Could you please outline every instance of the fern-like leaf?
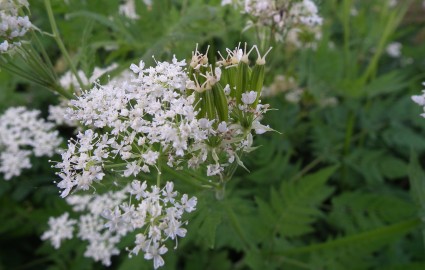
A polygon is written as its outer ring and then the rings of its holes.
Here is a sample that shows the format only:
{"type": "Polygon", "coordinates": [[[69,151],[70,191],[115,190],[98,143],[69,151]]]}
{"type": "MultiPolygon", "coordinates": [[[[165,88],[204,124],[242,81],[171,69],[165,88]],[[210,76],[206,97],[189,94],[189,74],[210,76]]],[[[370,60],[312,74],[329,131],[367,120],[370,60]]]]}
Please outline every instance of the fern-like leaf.
{"type": "Polygon", "coordinates": [[[316,173],[308,175],[294,182],[283,182],[279,191],[273,188],[271,189],[270,198],[270,205],[259,198],[256,198],[257,203],[261,217],[265,225],[274,236],[278,234],[285,237],[293,237],[303,235],[312,231],[311,224],[321,215],[321,211],[317,207],[333,192],[333,188],[326,185],[327,181],[337,168],[334,166],[322,170],[316,173]]]}

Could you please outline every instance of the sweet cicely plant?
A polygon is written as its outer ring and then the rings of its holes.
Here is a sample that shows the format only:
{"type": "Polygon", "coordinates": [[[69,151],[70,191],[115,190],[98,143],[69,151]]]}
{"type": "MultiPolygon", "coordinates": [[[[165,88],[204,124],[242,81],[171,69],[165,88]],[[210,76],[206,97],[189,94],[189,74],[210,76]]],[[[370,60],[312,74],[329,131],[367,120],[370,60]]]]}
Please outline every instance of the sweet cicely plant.
{"type": "Polygon", "coordinates": [[[174,57],[171,62],[158,62],[152,67],[145,67],[144,61],[130,66],[131,74],[125,74],[105,85],[96,84],[94,88],[71,101],[66,113],[67,120],[80,122],[84,130],[68,143],[68,148],[62,152],[62,160],[54,164],[60,180],[57,184],[62,195],[76,212],[85,212],[78,221],[71,219],[67,213],[58,218],[50,218],[50,229],[41,238],[50,240],[57,249],[63,239],[73,237],[74,226],[78,228],[78,237],[89,242],[85,255],[109,265],[111,256],[120,253],[116,246],[122,237],[132,232],[137,232],[134,247],[128,249],[131,256],[143,251],[145,259],[153,259],[155,269],[165,264],[161,256],[167,252],[166,240],[171,239],[177,242],[177,238],[186,236],[184,213],[195,210],[198,198],[174,191],[174,182],[183,181],[198,187],[212,190],[220,200],[225,194],[225,187],[239,165],[243,167],[242,157],[253,150],[253,134],[261,134],[272,129],[259,122],[269,107],[260,100],[265,71],[266,55],[271,49],[261,56],[256,45],[248,51],[246,43],[242,50],[239,46],[233,50],[228,49],[226,58],[220,54],[220,61],[213,62],[196,48],[188,65],[185,60],[179,61],[174,57]],[[101,194],[78,195],[79,190],[96,190],[107,185],[108,181],[113,183],[114,189],[101,194]],[[257,58],[251,66],[249,56],[255,50],[257,58]]]}

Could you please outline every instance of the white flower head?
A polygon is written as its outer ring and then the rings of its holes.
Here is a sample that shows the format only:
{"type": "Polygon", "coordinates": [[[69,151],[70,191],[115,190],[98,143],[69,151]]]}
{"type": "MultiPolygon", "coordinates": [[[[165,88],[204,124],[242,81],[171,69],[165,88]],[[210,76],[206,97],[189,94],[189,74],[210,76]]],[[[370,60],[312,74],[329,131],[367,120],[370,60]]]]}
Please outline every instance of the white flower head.
{"type": "MultiPolygon", "coordinates": [[[[422,93],[422,95],[415,95],[411,97],[412,101],[419,105],[423,107],[423,108],[425,112],[425,90],[423,90],[422,93]]],[[[425,113],[422,113],[421,116],[425,118],[425,113]]],[[[421,83],[425,86],[425,82],[421,83]]]]}
{"type": "Polygon", "coordinates": [[[69,213],[65,213],[57,218],[50,217],[48,222],[51,230],[46,231],[41,237],[42,240],[50,240],[53,246],[57,249],[60,247],[62,240],[67,239],[72,239],[73,235],[74,226],[78,221],[69,218],[69,213]]]}
{"type": "Polygon", "coordinates": [[[20,11],[23,7],[28,8],[29,6],[27,1],[16,1],[4,0],[0,2],[0,40],[5,40],[0,43],[0,53],[4,53],[16,47],[21,46],[20,38],[24,36],[28,31],[34,27],[29,20],[28,16],[21,16],[20,11]]]}
{"type": "Polygon", "coordinates": [[[12,177],[20,175],[23,169],[31,168],[30,156],[34,155],[38,157],[45,156],[51,156],[56,152],[58,147],[61,142],[58,131],[53,130],[53,124],[45,121],[38,116],[42,113],[37,110],[28,110],[24,107],[11,107],[0,116],[0,173],[5,174],[5,179],[8,180],[12,177]]]}

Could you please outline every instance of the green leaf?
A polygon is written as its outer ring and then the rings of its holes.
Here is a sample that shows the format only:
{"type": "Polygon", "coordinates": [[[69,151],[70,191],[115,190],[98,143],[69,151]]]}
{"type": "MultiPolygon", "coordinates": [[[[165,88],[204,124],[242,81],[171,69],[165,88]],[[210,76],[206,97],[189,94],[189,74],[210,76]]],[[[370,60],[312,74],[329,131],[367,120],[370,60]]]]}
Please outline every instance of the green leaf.
{"type": "Polygon", "coordinates": [[[332,200],[332,211],[330,214],[328,219],[332,225],[342,230],[347,234],[351,234],[376,228],[385,225],[394,223],[415,217],[416,208],[411,202],[393,195],[380,192],[368,193],[361,191],[356,191],[354,192],[346,192],[337,197],[332,200]]]}
{"type": "Polygon", "coordinates": [[[410,191],[412,196],[420,208],[425,214],[425,174],[419,163],[417,156],[413,153],[411,155],[409,167],[408,171],[409,175],[410,185],[411,183],[411,189],[410,191]]]}
{"type": "Polygon", "coordinates": [[[141,252],[137,255],[133,255],[130,259],[127,255],[122,263],[121,263],[117,269],[120,270],[131,270],[135,269],[140,270],[147,270],[152,269],[152,262],[145,259],[144,260],[143,252],[141,252]]]}
{"type": "Polygon", "coordinates": [[[216,202],[210,202],[211,203],[206,202],[202,202],[198,205],[197,214],[191,222],[191,228],[197,228],[196,230],[197,238],[204,244],[210,248],[214,248],[216,239],[216,233],[218,225],[222,223],[222,212],[218,211],[217,207],[216,202]]]}
{"type": "Polygon", "coordinates": [[[336,255],[339,250],[343,250],[349,248],[358,248],[355,250],[364,250],[363,253],[368,253],[372,250],[376,250],[376,246],[372,248],[372,244],[380,246],[404,235],[415,228],[420,224],[420,220],[415,218],[415,219],[408,220],[385,226],[364,232],[328,241],[323,243],[315,244],[303,247],[289,249],[281,253],[288,255],[291,254],[299,254],[316,252],[333,251],[336,255]]]}
{"type": "Polygon", "coordinates": [[[272,232],[272,236],[278,233],[282,236],[289,237],[301,236],[314,230],[311,225],[322,214],[318,207],[321,202],[327,198],[334,190],[325,184],[338,166],[333,166],[303,177],[295,182],[290,182],[284,181],[281,186],[279,191],[272,188],[270,192],[270,207],[264,201],[259,198],[256,199],[259,209],[260,215],[265,227],[272,232]]]}
{"type": "Polygon", "coordinates": [[[367,85],[364,88],[364,93],[370,98],[372,98],[380,95],[387,94],[403,90],[407,86],[408,82],[404,74],[399,71],[394,71],[392,72],[386,73],[373,80],[367,85]]]}

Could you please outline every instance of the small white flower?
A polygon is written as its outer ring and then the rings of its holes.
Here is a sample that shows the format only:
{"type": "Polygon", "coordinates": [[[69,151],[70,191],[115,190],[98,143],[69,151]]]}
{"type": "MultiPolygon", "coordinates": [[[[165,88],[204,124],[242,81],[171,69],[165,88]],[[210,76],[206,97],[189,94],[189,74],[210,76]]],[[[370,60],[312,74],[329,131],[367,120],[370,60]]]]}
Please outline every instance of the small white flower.
{"type": "Polygon", "coordinates": [[[9,46],[9,44],[7,40],[3,41],[0,45],[0,52],[6,52],[8,50],[9,46]]]}
{"type": "Polygon", "coordinates": [[[130,163],[127,163],[126,168],[128,168],[124,171],[123,175],[126,177],[127,177],[131,175],[135,176],[141,171],[141,167],[137,164],[137,161],[134,161],[130,163]]]}
{"type": "Polygon", "coordinates": [[[69,213],[65,213],[57,218],[50,217],[48,222],[51,230],[46,231],[41,237],[42,240],[50,240],[53,246],[57,249],[59,248],[62,240],[67,239],[71,239],[73,236],[74,225],[78,222],[77,221],[69,218],[69,213]]]}
{"type": "Polygon", "coordinates": [[[144,62],[141,60],[139,63],[139,65],[131,64],[130,68],[133,72],[137,74],[143,71],[143,70],[145,66],[144,62]]]}
{"type": "Polygon", "coordinates": [[[159,156],[159,154],[158,152],[149,150],[149,151],[144,154],[142,154],[142,157],[145,163],[149,165],[154,165],[156,162],[159,156]]]}
{"type": "Polygon", "coordinates": [[[142,200],[140,199],[146,196],[146,195],[145,191],[147,187],[146,181],[141,184],[141,182],[137,180],[133,180],[131,184],[131,187],[130,191],[132,195],[136,195],[136,199],[138,200],[142,200]]]}
{"type": "Polygon", "coordinates": [[[0,45],[0,53],[4,53],[12,49],[21,45],[19,38],[24,36],[33,26],[29,20],[28,16],[21,16],[20,11],[23,6],[28,7],[28,2],[24,1],[0,1],[0,39],[4,41],[0,45]]]}
{"type": "Polygon", "coordinates": [[[253,91],[249,91],[251,92],[247,92],[242,94],[242,98],[241,99],[244,104],[248,105],[253,104],[256,100],[257,96],[257,92],[253,91]]]}
{"type": "Polygon", "coordinates": [[[192,197],[189,199],[188,200],[188,195],[184,194],[181,199],[181,206],[183,210],[189,213],[195,210],[196,208],[197,203],[197,199],[196,197],[192,197]]]}
{"type": "Polygon", "coordinates": [[[219,175],[224,169],[218,164],[212,164],[207,166],[207,176],[219,175]]]}
{"type": "Polygon", "coordinates": [[[38,157],[45,156],[52,156],[56,151],[61,142],[58,131],[53,130],[53,124],[46,122],[38,116],[42,113],[37,110],[28,110],[23,107],[11,107],[3,113],[0,117],[0,173],[5,174],[5,180],[9,180],[11,177],[20,175],[23,169],[31,168],[30,157],[32,154],[38,157]]]}
{"type": "Polygon", "coordinates": [[[224,122],[219,123],[218,126],[217,130],[222,133],[224,133],[228,131],[227,124],[227,123],[223,121],[224,122]]]}
{"type": "Polygon", "coordinates": [[[119,6],[119,13],[125,16],[130,19],[135,20],[139,19],[139,15],[137,14],[136,9],[135,0],[125,0],[125,2],[119,6]]]}
{"type": "Polygon", "coordinates": [[[153,259],[154,263],[154,268],[156,269],[164,265],[164,261],[161,255],[165,254],[168,250],[165,246],[161,246],[160,249],[158,243],[155,243],[149,247],[147,252],[144,257],[145,259],[149,260],[153,259]]]}
{"type": "Polygon", "coordinates": [[[388,55],[394,58],[399,58],[401,55],[402,44],[398,42],[393,42],[387,45],[389,46],[386,47],[386,51],[388,55]]]}
{"type": "Polygon", "coordinates": [[[424,106],[425,106],[425,97],[424,95],[420,96],[419,95],[415,95],[411,97],[413,101],[419,105],[424,106]]]}
{"type": "Polygon", "coordinates": [[[163,189],[162,194],[164,197],[164,202],[169,202],[174,203],[175,199],[173,198],[177,196],[177,192],[172,190],[175,188],[173,182],[167,182],[167,183],[164,190],[163,189]]]}

